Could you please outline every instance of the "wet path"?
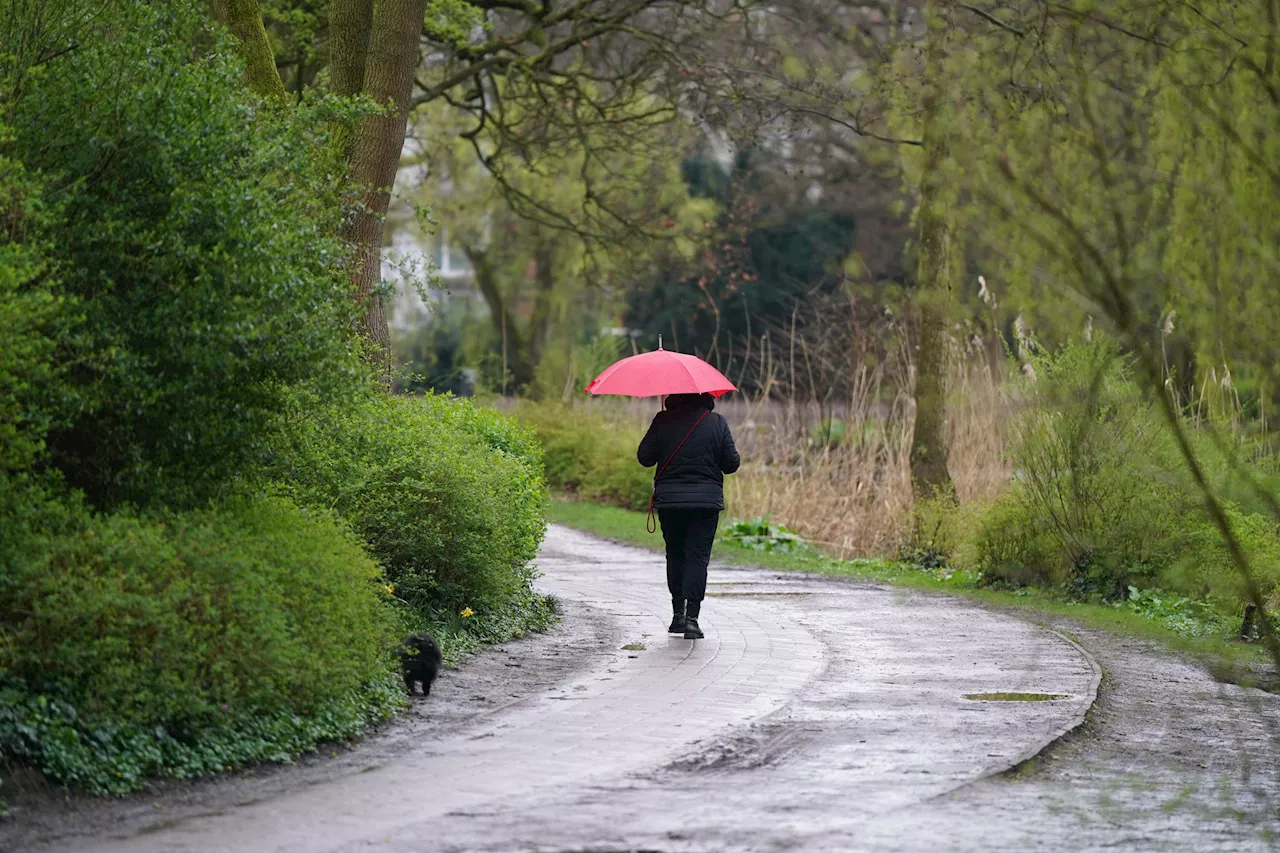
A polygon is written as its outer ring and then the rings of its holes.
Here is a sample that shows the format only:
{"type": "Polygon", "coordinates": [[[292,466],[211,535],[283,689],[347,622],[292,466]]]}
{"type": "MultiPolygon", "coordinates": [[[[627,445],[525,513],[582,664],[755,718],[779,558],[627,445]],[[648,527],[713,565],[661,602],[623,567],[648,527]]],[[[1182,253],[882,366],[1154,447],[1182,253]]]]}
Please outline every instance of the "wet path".
{"type": "Polygon", "coordinates": [[[706,639],[695,643],[665,634],[668,606],[659,557],[555,527],[541,553],[542,587],[567,601],[585,604],[616,624],[617,647],[581,649],[591,660],[569,680],[483,717],[462,731],[413,749],[398,759],[213,814],[189,818],[128,837],[74,842],[75,850],[150,853],[189,851],[399,851],[648,849],[671,850],[847,849],[867,819],[923,803],[1011,765],[1079,721],[1092,698],[1098,675],[1090,659],[1065,638],[1014,619],[951,601],[878,588],[746,570],[716,570],[703,617],[706,639]],[[965,693],[1019,691],[1064,694],[1061,701],[1030,703],[974,702],[965,693]]]}

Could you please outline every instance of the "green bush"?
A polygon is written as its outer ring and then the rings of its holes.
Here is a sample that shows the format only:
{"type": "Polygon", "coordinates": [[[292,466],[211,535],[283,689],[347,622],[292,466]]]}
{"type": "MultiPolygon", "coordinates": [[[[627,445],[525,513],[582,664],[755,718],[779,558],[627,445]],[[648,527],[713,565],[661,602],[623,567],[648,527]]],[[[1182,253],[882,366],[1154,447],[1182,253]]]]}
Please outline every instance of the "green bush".
{"type": "Polygon", "coordinates": [[[26,758],[54,780],[106,794],[136,789],[149,774],[192,776],[255,760],[283,760],[326,739],[347,737],[403,704],[390,659],[396,640],[429,617],[448,652],[546,625],[552,610],[531,588],[531,561],[544,528],[540,448],[530,431],[491,411],[441,399],[391,400],[374,388],[353,333],[344,244],[338,238],[344,168],[328,134],[364,109],[322,97],[278,111],[246,93],[235,40],[212,27],[201,3],[115,0],[91,4],[33,4],[0,15],[0,30],[23,37],[0,49],[0,573],[0,756],[26,758]]]}
{"type": "MultiPolygon", "coordinates": [[[[42,458],[49,429],[62,423],[68,409],[64,379],[66,366],[59,357],[64,341],[76,321],[68,300],[55,294],[44,247],[30,237],[45,221],[41,183],[0,149],[0,329],[5,330],[0,340],[0,476],[30,469],[42,458]]],[[[7,126],[0,122],[0,140],[7,134],[7,126]]]]}
{"type": "Polygon", "coordinates": [[[1035,364],[1036,381],[1026,384],[1026,407],[1015,421],[1012,432],[1013,487],[995,506],[976,538],[978,566],[988,578],[1016,582],[1070,583],[1078,594],[1122,598],[1130,585],[1146,583],[1177,556],[1187,502],[1164,472],[1170,470],[1171,449],[1156,412],[1129,377],[1127,365],[1111,345],[1073,344],[1054,356],[1041,356],[1035,364]]]}
{"type": "Polygon", "coordinates": [[[467,627],[496,638],[543,623],[547,609],[531,591],[532,561],[545,530],[546,495],[536,443],[528,431],[498,414],[477,409],[470,402],[448,398],[400,398],[372,395],[344,408],[307,408],[290,421],[275,468],[276,476],[306,505],[332,507],[360,536],[371,554],[382,564],[398,595],[420,613],[439,618],[471,609],[467,627]]]}
{"type": "MultiPolygon", "coordinates": [[[[1243,581],[1218,528],[1206,518],[1188,525],[1181,543],[1181,555],[1162,572],[1161,579],[1163,585],[1200,599],[1213,600],[1231,608],[1246,598],[1243,581]]],[[[1249,562],[1253,574],[1265,596],[1279,604],[1280,600],[1280,532],[1274,519],[1257,513],[1245,513],[1232,504],[1225,507],[1230,526],[1249,562]]]]}
{"type": "Polygon", "coordinates": [[[1058,541],[1052,536],[1035,513],[1028,510],[1016,489],[1005,494],[984,511],[980,522],[972,532],[972,547],[966,550],[972,554],[973,566],[961,562],[961,568],[974,568],[982,571],[987,581],[1005,582],[1015,586],[1044,585],[1064,583],[1070,580],[1058,541]]]}
{"type": "Polygon", "coordinates": [[[9,507],[1,548],[0,628],[0,752],[30,759],[51,779],[105,794],[133,790],[150,774],[193,775],[254,760],[282,760],[324,738],[346,737],[395,708],[395,684],[389,655],[400,630],[378,567],[327,512],[301,509],[282,497],[232,500],[221,507],[179,514],[119,512],[105,516],[28,490],[26,509],[9,507]]]}
{"type": "MultiPolygon", "coordinates": [[[[338,108],[325,100],[288,110],[264,110],[246,91],[233,41],[217,41],[203,9],[194,2],[155,3],[121,0],[84,19],[52,61],[25,71],[21,94],[6,105],[8,126],[0,152],[45,184],[43,215],[23,218],[22,246],[38,246],[40,269],[53,295],[80,314],[60,359],[76,361],[65,377],[75,402],[48,435],[54,462],[97,505],[198,505],[221,491],[262,454],[261,436],[286,403],[289,385],[348,386],[355,374],[343,246],[336,237],[340,209],[338,152],[324,136],[338,108]]],[[[31,342],[4,340],[2,363],[26,362],[31,342]]],[[[25,284],[27,327],[39,320],[37,293],[25,284]]],[[[11,282],[0,282],[0,303],[13,302],[11,282]]],[[[1,277],[32,279],[29,263],[1,277]]],[[[19,235],[11,232],[2,253],[7,261],[19,235]]],[[[6,185],[5,210],[21,202],[6,185]]]]}
{"type": "Polygon", "coordinates": [[[642,428],[585,409],[561,404],[522,402],[517,410],[517,417],[535,430],[538,439],[542,442],[546,479],[552,488],[587,499],[639,510],[647,508],[652,492],[653,470],[642,468],[636,460],[636,451],[643,434],[642,428]]]}
{"type": "MultiPolygon", "coordinates": [[[[1025,407],[1015,421],[1010,449],[1015,474],[1011,488],[985,510],[964,551],[988,582],[1063,586],[1075,597],[1099,596],[1120,602],[1130,598],[1130,588],[1146,589],[1157,585],[1235,611],[1242,602],[1242,583],[1218,530],[1209,520],[1194,486],[1186,483],[1175,447],[1160,417],[1129,376],[1127,364],[1109,343],[1072,344],[1056,355],[1036,358],[1036,381],[1024,385],[1025,407]]],[[[1272,519],[1227,505],[1229,519],[1266,590],[1280,589],[1280,536],[1272,519]]]]}

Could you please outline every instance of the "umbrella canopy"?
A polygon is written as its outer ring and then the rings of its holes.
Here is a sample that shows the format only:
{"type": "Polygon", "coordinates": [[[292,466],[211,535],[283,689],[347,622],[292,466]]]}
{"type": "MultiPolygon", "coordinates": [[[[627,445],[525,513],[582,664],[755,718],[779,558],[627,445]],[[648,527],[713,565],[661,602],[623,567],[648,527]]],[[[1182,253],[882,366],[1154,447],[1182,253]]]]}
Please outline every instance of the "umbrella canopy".
{"type": "Polygon", "coordinates": [[[608,367],[586,387],[585,392],[595,395],[619,395],[637,397],[650,397],[690,393],[709,393],[717,397],[737,389],[727,378],[711,365],[695,356],[659,349],[655,351],[625,358],[608,367]]]}

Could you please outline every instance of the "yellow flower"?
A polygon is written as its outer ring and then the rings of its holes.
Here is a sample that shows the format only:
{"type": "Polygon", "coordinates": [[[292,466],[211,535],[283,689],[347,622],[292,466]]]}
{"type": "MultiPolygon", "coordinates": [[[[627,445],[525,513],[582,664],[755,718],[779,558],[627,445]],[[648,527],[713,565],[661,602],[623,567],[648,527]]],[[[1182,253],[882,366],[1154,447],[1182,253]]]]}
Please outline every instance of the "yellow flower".
{"type": "Polygon", "coordinates": [[[385,589],[388,595],[393,595],[395,591],[393,584],[386,584],[385,589]]]}
{"type": "Polygon", "coordinates": [[[474,613],[470,607],[465,607],[461,612],[461,616],[464,618],[468,618],[474,615],[474,613]]]}

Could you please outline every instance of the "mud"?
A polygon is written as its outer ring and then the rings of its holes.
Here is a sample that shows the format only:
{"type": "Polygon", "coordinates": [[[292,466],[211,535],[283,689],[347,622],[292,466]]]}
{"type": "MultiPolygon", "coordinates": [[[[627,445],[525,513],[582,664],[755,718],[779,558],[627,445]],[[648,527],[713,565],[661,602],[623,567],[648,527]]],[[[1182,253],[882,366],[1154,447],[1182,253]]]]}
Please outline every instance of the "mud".
{"type": "Polygon", "coordinates": [[[557,630],[482,654],[461,671],[447,673],[407,717],[346,752],[196,785],[170,786],[123,802],[26,800],[16,820],[0,829],[0,848],[40,851],[489,851],[777,851],[1270,850],[1280,841],[1280,697],[1215,682],[1203,669],[1145,644],[1061,622],[1043,627],[966,602],[859,583],[717,567],[702,621],[708,638],[694,643],[666,635],[667,607],[660,562],[654,555],[554,528],[541,555],[545,587],[562,599],[567,616],[557,630]],[[1052,693],[1065,699],[1031,702],[971,701],[966,694],[1052,693]]]}

